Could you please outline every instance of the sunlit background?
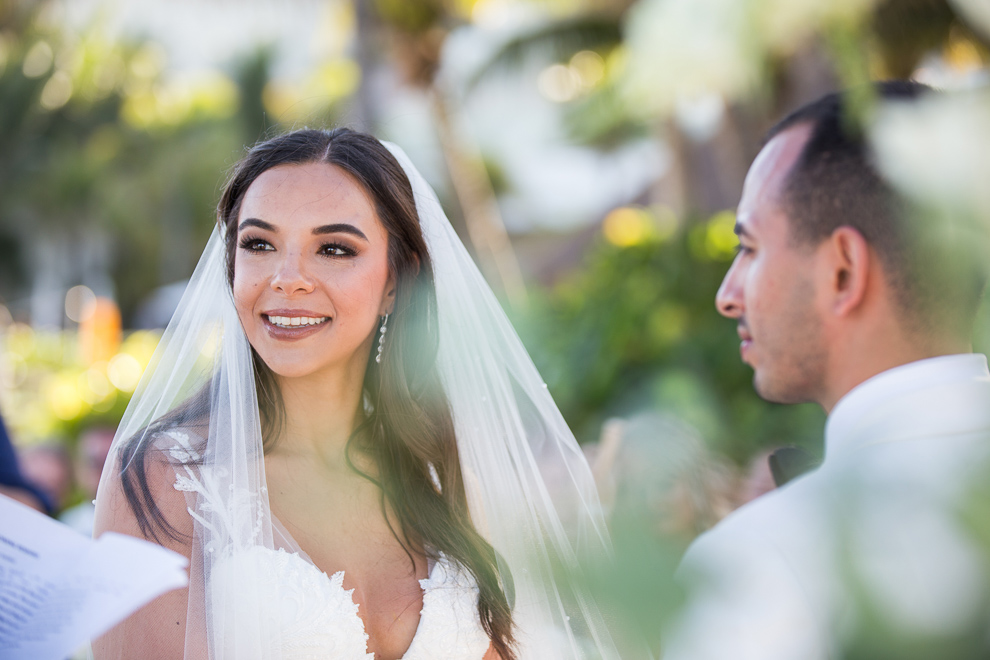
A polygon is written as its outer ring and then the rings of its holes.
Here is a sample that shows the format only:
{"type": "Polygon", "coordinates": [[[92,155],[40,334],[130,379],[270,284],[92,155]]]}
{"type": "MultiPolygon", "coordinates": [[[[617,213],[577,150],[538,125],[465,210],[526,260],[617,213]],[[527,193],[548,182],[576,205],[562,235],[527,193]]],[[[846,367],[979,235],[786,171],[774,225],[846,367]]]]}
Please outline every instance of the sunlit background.
{"type": "MultiPolygon", "coordinates": [[[[61,448],[71,458],[85,429],[115,427],[212,229],[214,207],[227,171],[256,139],[295,127],[349,125],[401,144],[436,189],[455,227],[500,298],[594,466],[607,500],[629,451],[665,452],[674,435],[695,478],[686,487],[670,472],[671,524],[689,537],[771,485],[765,467],[766,450],[791,444],[819,454],[824,416],[815,406],[772,406],[754,396],[749,368],[740,363],[734,324],[715,313],[713,296],[737,246],[732,228],[742,180],[767,128],[790,109],[835,89],[887,77],[913,77],[955,93],[912,114],[876,107],[865,97],[860,110],[891,178],[924,202],[987,217],[990,167],[990,4],[982,0],[519,0],[1,0],[0,22],[0,409],[17,447],[61,448]],[[640,437],[625,440],[620,421],[640,419],[652,412],[655,425],[632,424],[640,437]]],[[[62,507],[92,496],[76,481],[68,486],[62,507]]],[[[990,346],[982,320],[977,347],[990,346]]]]}

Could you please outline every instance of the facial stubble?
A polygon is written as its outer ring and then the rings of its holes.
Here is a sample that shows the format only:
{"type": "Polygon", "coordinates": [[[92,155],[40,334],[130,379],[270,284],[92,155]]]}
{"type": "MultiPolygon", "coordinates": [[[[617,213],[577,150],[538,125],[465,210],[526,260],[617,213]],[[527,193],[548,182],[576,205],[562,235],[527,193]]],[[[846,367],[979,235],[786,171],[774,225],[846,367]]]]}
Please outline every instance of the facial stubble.
{"type": "Polygon", "coordinates": [[[822,338],[822,328],[820,319],[814,307],[814,288],[809,278],[803,277],[793,285],[781,312],[765,323],[761,335],[755,338],[763,350],[763,359],[754,374],[754,388],[763,399],[777,403],[790,404],[816,401],[822,388],[827,361],[827,356],[822,338]]]}

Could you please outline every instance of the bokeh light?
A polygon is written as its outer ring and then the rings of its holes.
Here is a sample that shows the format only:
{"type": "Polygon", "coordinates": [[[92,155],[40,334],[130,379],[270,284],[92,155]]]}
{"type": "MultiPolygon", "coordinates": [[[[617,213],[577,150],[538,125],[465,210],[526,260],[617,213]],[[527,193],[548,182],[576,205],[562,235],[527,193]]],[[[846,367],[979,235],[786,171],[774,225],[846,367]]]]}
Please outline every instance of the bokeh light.
{"type": "Polygon", "coordinates": [[[48,381],[43,389],[49,406],[56,417],[62,420],[70,420],[78,417],[84,412],[88,405],[83,397],[77,378],[70,372],[64,372],[53,375],[48,381]]]}
{"type": "Polygon", "coordinates": [[[650,214],[645,209],[630,207],[623,207],[614,210],[607,215],[603,225],[603,232],[606,239],[614,245],[621,247],[630,247],[642,243],[650,237],[652,225],[650,214]]]}
{"type": "Polygon", "coordinates": [[[549,100],[559,103],[563,103],[573,100],[578,94],[581,88],[581,79],[579,74],[569,66],[557,63],[549,66],[540,73],[537,83],[540,93],[549,100]]]}
{"type": "Polygon", "coordinates": [[[137,385],[142,373],[142,366],[134,356],[124,353],[115,355],[110,361],[107,370],[107,374],[111,383],[118,389],[124,392],[133,392],[137,385]]]}
{"type": "Polygon", "coordinates": [[[590,89],[602,82],[605,76],[605,61],[598,53],[588,50],[582,50],[577,53],[570,59],[569,67],[572,71],[576,72],[581,85],[586,90],[590,89]]]}
{"type": "Polygon", "coordinates": [[[55,72],[46,84],[42,91],[40,98],[41,105],[47,110],[57,110],[66,104],[72,96],[73,90],[73,85],[70,75],[64,71],[59,70],[55,72]]]}
{"type": "Polygon", "coordinates": [[[705,233],[705,246],[708,256],[714,260],[728,260],[734,256],[738,243],[738,238],[735,233],[736,215],[731,211],[724,211],[715,215],[708,221],[705,233]]]}
{"type": "Polygon", "coordinates": [[[96,309],[96,296],[90,288],[84,285],[77,285],[68,290],[65,297],[65,312],[67,317],[74,322],[80,323],[90,318],[96,309]]]}
{"type": "Polygon", "coordinates": [[[50,69],[54,60],[54,54],[50,45],[45,41],[39,41],[31,46],[24,58],[22,66],[22,71],[25,77],[30,78],[37,78],[46,74],[50,69]]]}

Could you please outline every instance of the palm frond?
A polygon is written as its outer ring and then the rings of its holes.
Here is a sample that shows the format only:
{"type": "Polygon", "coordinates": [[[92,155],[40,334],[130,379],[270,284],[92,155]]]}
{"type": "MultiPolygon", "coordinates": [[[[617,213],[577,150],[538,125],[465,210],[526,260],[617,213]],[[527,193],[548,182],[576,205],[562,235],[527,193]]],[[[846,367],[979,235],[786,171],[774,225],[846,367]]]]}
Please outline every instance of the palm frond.
{"type": "Polygon", "coordinates": [[[502,45],[469,79],[466,86],[469,91],[482,81],[497,72],[517,70],[529,59],[537,55],[548,56],[557,61],[563,60],[582,50],[598,50],[609,49],[621,43],[621,16],[589,14],[569,18],[545,24],[515,36],[502,45]]]}

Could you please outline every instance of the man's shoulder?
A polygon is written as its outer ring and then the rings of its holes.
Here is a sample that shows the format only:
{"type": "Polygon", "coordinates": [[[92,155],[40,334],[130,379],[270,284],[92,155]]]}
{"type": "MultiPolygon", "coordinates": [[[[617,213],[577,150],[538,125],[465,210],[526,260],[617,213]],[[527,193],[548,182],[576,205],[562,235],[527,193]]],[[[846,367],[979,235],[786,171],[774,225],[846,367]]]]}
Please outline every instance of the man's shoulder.
{"type": "Polygon", "coordinates": [[[811,547],[821,547],[826,511],[825,504],[830,498],[824,475],[817,471],[795,480],[783,487],[768,493],[737,509],[710,530],[699,536],[686,553],[683,565],[687,571],[703,565],[749,563],[756,557],[766,562],[792,555],[807,555],[811,547]]]}
{"type": "Polygon", "coordinates": [[[683,559],[677,578],[688,595],[688,604],[671,626],[665,658],[689,660],[732,657],[793,658],[819,659],[827,657],[830,585],[836,581],[830,562],[830,543],[824,515],[818,514],[815,494],[822,490],[814,473],[802,477],[743,506],[694,542],[683,559]]]}

